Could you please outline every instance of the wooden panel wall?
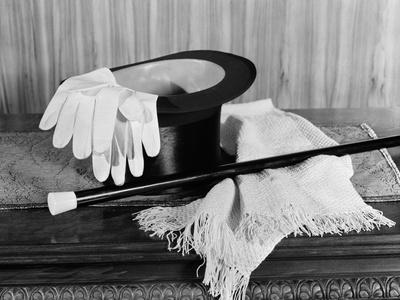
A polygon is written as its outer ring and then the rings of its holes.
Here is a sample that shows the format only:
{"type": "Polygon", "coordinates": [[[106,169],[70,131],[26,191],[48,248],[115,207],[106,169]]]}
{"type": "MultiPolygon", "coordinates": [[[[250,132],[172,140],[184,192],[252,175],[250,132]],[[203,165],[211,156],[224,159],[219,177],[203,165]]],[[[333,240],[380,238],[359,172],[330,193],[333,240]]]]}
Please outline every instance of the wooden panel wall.
{"type": "Polygon", "coordinates": [[[243,55],[254,61],[258,69],[258,77],[252,88],[237,101],[250,101],[257,98],[272,97],[279,106],[284,108],[315,107],[346,107],[391,106],[400,105],[400,1],[394,0],[236,0],[80,0],[0,0],[0,112],[42,112],[60,80],[68,76],[88,71],[101,66],[114,66],[142,60],[181,50],[194,49],[215,49],[243,55]]]}

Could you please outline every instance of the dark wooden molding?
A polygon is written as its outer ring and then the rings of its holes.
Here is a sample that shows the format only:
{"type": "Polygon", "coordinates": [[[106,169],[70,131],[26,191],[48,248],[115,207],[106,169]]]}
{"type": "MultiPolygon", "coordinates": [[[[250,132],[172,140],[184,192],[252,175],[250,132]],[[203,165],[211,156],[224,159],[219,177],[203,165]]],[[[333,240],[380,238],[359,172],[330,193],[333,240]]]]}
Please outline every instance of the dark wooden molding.
{"type": "MultiPolygon", "coordinates": [[[[251,281],[246,293],[249,300],[254,299],[294,300],[323,299],[400,299],[400,276],[370,277],[324,279],[314,280],[310,279],[292,280],[251,281]]],[[[212,299],[204,285],[198,282],[185,283],[175,282],[160,282],[156,283],[145,283],[122,285],[76,285],[60,286],[4,287],[0,288],[0,299],[8,300],[21,299],[49,300],[90,299],[119,299],[123,300],[146,299],[182,299],[189,300],[212,299]]]]}
{"type": "MultiPolygon", "coordinates": [[[[89,207],[56,217],[50,216],[46,209],[36,209],[2,212],[2,221],[0,225],[0,236],[4,238],[0,245],[0,283],[4,285],[70,285],[116,283],[125,284],[143,280],[154,281],[182,281],[186,282],[196,280],[196,270],[202,261],[195,255],[183,256],[179,253],[167,251],[166,241],[151,237],[139,229],[136,223],[132,221],[131,213],[141,208],[117,207],[94,208],[89,207]]],[[[279,278],[315,278],[371,276],[380,275],[400,275],[400,230],[398,226],[359,234],[348,234],[341,236],[311,237],[289,237],[280,242],[274,251],[253,273],[254,280],[263,280],[279,278]]],[[[400,206],[399,202],[373,204],[390,218],[400,224],[400,206]]]]}

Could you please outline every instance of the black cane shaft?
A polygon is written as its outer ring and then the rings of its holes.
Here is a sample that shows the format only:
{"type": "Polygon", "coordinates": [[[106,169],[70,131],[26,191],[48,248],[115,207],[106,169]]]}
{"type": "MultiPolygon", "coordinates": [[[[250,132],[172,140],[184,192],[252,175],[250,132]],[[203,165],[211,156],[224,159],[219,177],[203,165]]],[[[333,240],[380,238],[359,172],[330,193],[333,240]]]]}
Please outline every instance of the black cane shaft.
{"type": "Polygon", "coordinates": [[[176,174],[157,179],[144,181],[139,179],[137,182],[126,184],[122,187],[114,186],[110,186],[75,192],[79,206],[99,203],[144,193],[190,184],[202,182],[210,180],[235,176],[241,174],[246,174],[256,172],[265,169],[271,169],[285,167],[299,163],[314,156],[321,155],[331,155],[340,156],[365,152],[385,148],[400,146],[400,135],[388,137],[322,148],[293,153],[272,157],[244,162],[221,165],[214,169],[181,174],[176,174]]]}

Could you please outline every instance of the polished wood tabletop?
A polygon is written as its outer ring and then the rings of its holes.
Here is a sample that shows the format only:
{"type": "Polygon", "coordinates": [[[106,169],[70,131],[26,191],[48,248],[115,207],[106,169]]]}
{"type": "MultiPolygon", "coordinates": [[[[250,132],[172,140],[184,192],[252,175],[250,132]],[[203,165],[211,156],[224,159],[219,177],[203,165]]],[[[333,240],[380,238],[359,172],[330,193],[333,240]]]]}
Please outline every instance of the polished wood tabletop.
{"type": "MultiPolygon", "coordinates": [[[[196,269],[201,261],[195,254],[183,256],[173,252],[168,252],[166,242],[150,236],[139,229],[136,223],[132,221],[132,213],[142,209],[139,207],[86,207],[54,217],[45,208],[0,211],[0,283],[7,285],[39,284],[114,283],[166,280],[196,280],[196,269]]],[[[400,225],[390,228],[383,228],[369,232],[346,234],[342,236],[311,237],[290,237],[283,240],[268,258],[253,274],[254,279],[261,278],[324,277],[336,274],[352,276],[356,274],[400,274],[400,225]]],[[[317,124],[328,125],[369,123],[381,137],[400,133],[400,109],[375,108],[377,109],[315,109],[294,111],[317,124]]],[[[37,130],[40,115],[2,115],[0,119],[0,131],[32,131],[37,130]]],[[[375,208],[383,211],[384,215],[400,224],[400,202],[373,203],[375,208]]],[[[396,163],[400,165],[400,150],[397,148],[389,150],[396,163]]]]}

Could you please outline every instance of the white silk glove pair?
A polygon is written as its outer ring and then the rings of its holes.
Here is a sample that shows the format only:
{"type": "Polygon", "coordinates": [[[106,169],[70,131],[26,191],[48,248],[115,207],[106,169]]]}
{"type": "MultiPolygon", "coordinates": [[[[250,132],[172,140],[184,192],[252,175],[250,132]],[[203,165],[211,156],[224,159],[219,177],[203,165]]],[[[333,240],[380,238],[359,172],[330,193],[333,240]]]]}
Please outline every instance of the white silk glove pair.
{"type": "Polygon", "coordinates": [[[64,148],[73,137],[72,147],[74,156],[79,159],[87,158],[92,154],[93,173],[97,180],[103,182],[108,178],[110,171],[116,185],[121,185],[125,182],[126,158],[128,162],[129,168],[133,176],[137,177],[142,175],[144,166],[142,143],[148,156],[153,157],[160,152],[160,141],[158,121],[156,107],[157,95],[139,92],[118,85],[112,72],[105,67],[94,71],[67,79],[60,85],[50,102],[41,120],[39,127],[44,131],[56,126],[53,137],[53,145],[57,148],[64,148]]]}

